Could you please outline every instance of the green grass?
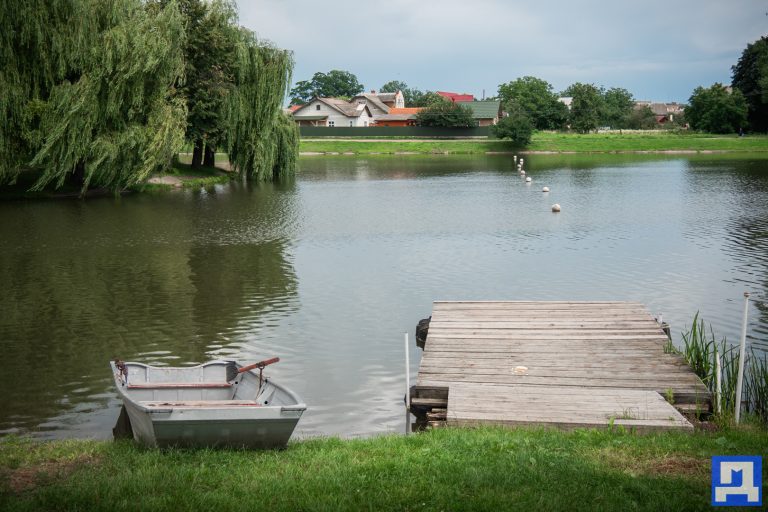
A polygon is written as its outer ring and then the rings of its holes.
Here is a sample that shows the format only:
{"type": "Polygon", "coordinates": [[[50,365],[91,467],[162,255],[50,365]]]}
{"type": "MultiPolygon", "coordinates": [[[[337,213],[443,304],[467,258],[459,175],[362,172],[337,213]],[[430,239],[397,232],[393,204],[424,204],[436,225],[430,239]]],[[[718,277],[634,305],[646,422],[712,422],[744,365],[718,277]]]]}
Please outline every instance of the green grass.
{"type": "Polygon", "coordinates": [[[710,496],[710,456],[715,455],[766,453],[765,432],[746,428],[718,432],[672,433],[639,436],[624,432],[588,431],[563,432],[550,430],[484,428],[475,430],[441,429],[409,436],[390,436],[359,440],[320,439],[292,443],[287,450],[259,452],[228,450],[159,450],[139,448],[130,442],[73,441],[41,443],[14,437],[0,441],[0,510],[209,510],[218,512],[260,509],[271,510],[700,510],[708,507],[710,496]]]}
{"type": "MultiPolygon", "coordinates": [[[[758,152],[768,151],[768,136],[756,135],[741,137],[734,135],[716,135],[685,132],[660,131],[586,134],[543,132],[535,133],[530,145],[524,150],[535,152],[571,152],[582,153],[680,151],[691,152],[707,151],[758,152]]],[[[438,140],[394,139],[365,141],[357,140],[331,139],[323,140],[317,139],[301,140],[300,151],[304,153],[351,153],[355,154],[430,153],[444,153],[471,154],[493,152],[509,152],[523,150],[508,142],[488,139],[438,140]]]]}

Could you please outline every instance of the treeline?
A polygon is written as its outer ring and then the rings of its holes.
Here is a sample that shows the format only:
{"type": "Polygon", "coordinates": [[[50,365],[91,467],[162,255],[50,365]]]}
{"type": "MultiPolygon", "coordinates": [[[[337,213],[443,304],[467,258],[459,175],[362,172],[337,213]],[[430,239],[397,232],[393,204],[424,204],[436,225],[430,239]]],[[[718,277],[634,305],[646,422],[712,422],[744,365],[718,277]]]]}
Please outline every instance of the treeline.
{"type": "Polygon", "coordinates": [[[259,41],[252,32],[239,26],[233,0],[47,0],[43,2],[0,1],[0,62],[0,184],[14,183],[21,171],[34,170],[40,174],[32,189],[75,183],[84,191],[90,186],[106,187],[115,191],[144,182],[152,173],[169,168],[185,141],[195,146],[193,164],[212,163],[212,154],[218,149],[228,150],[233,168],[252,179],[271,179],[294,169],[298,140],[295,126],[279,109],[290,80],[293,62],[290,53],[259,41]]]}
{"type": "MultiPolygon", "coordinates": [[[[499,85],[496,99],[500,100],[506,115],[495,129],[497,136],[523,143],[529,141],[532,130],[555,130],[570,129],[584,134],[603,126],[615,129],[651,129],[659,126],[656,115],[648,105],[640,105],[628,90],[616,87],[608,88],[588,83],[574,83],[563,91],[556,92],[551,84],[541,78],[527,76],[499,85]],[[570,106],[559,100],[563,97],[569,98],[570,106]]],[[[678,112],[668,118],[665,127],[689,126],[695,130],[717,133],[731,133],[749,130],[760,132],[768,132],[768,37],[764,37],[746,47],[737,63],[732,68],[733,76],[731,87],[715,84],[708,88],[698,87],[693,91],[683,112],[678,112]]],[[[402,91],[406,107],[426,107],[417,117],[417,123],[426,126],[472,126],[471,112],[458,104],[450,105],[445,98],[432,91],[423,91],[410,87],[404,81],[394,80],[386,83],[379,88],[380,93],[402,91]]],[[[304,104],[314,96],[343,98],[348,99],[362,92],[364,88],[355,75],[347,71],[333,70],[327,73],[315,73],[311,79],[298,82],[290,92],[291,104],[304,104]]]]}

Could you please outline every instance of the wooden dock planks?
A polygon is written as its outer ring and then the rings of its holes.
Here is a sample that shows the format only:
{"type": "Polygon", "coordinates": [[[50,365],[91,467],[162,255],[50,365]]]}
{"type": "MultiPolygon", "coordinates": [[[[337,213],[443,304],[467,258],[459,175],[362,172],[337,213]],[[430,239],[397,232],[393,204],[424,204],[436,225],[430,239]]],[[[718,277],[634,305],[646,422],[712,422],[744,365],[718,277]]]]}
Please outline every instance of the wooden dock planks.
{"type": "MultiPolygon", "coordinates": [[[[462,413],[452,421],[467,424],[473,422],[466,408],[457,411],[450,402],[453,395],[465,401],[473,389],[498,388],[486,398],[478,394],[477,420],[514,423],[520,412],[514,401],[500,398],[498,392],[515,393],[525,390],[520,396],[537,397],[529,411],[548,411],[552,424],[564,424],[566,418],[555,410],[573,411],[555,397],[567,395],[562,390],[574,389],[585,410],[605,414],[590,397],[616,396],[628,400],[641,398],[645,405],[653,397],[673,395],[675,403],[698,404],[705,410],[709,405],[710,397],[706,387],[679,355],[664,353],[667,336],[641,304],[633,302],[587,302],[474,301],[470,302],[435,302],[416,384],[416,397],[427,401],[448,398],[448,413],[462,413]],[[487,414],[500,414],[499,405],[510,414],[492,420],[487,414]]],[[[656,411],[645,420],[648,428],[669,428],[669,407],[656,411]]],[[[671,421],[671,428],[681,428],[671,421]]],[[[579,424],[575,416],[570,423],[579,424]]],[[[544,418],[536,412],[532,417],[544,418]]]]}
{"type": "Polygon", "coordinates": [[[465,384],[453,383],[449,390],[447,417],[447,425],[470,426],[487,423],[509,425],[552,425],[562,428],[595,428],[613,424],[641,430],[678,429],[693,430],[692,426],[678,411],[656,392],[643,390],[562,386],[500,385],[465,384]]]}

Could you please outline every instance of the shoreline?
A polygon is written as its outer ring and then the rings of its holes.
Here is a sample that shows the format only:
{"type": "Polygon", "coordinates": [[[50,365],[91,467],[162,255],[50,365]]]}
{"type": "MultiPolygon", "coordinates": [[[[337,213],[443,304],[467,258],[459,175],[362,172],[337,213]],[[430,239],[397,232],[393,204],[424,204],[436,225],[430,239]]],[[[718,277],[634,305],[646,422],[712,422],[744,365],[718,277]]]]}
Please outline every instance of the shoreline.
{"type": "Polygon", "coordinates": [[[285,450],[187,449],[150,449],[128,441],[87,441],[38,442],[16,436],[0,438],[0,508],[7,510],[95,509],[112,511],[144,508],[163,511],[197,509],[233,510],[242,508],[243,497],[268,504],[273,510],[399,510],[508,509],[555,510],[592,509],[597,502],[605,509],[625,510],[702,509],[709,505],[711,493],[710,458],[714,455],[759,454],[764,448],[764,431],[748,426],[690,433],[671,432],[637,435],[623,428],[564,431],[531,427],[512,429],[494,427],[437,429],[410,435],[391,435],[365,439],[324,438],[291,442],[285,450]]]}
{"type": "Polygon", "coordinates": [[[610,150],[600,151],[594,150],[588,151],[566,150],[527,150],[489,151],[473,153],[469,152],[453,152],[449,151],[437,152],[400,151],[386,152],[362,152],[346,151],[342,152],[334,151],[300,151],[298,156],[322,156],[326,155],[339,156],[378,155],[423,155],[427,154],[440,155],[467,155],[472,154],[495,155],[578,155],[641,154],[678,155],[719,154],[768,153],[768,148],[761,150],[752,149],[748,150],[681,149],[677,150],[610,150]]]}

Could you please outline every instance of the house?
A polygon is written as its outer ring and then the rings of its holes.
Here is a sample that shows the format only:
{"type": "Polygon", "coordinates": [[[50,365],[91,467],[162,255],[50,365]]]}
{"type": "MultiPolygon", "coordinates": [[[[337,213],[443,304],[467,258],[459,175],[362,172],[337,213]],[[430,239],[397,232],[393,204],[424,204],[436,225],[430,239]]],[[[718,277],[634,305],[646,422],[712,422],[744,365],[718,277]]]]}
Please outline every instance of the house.
{"type": "Polygon", "coordinates": [[[457,101],[456,103],[471,109],[473,114],[473,118],[478,122],[478,126],[489,126],[497,124],[501,116],[501,102],[497,100],[485,100],[483,101],[457,101]]]}
{"type": "Polygon", "coordinates": [[[373,123],[373,116],[368,106],[364,103],[350,103],[340,99],[315,97],[311,101],[297,109],[293,113],[294,121],[300,126],[354,127],[367,127],[373,123]]]}
{"type": "Polygon", "coordinates": [[[558,101],[564,104],[568,109],[570,112],[573,99],[573,97],[560,97],[559,96],[558,101]]]}
{"type": "Polygon", "coordinates": [[[364,93],[356,96],[351,99],[349,103],[366,104],[375,118],[390,113],[390,109],[395,108],[404,108],[404,94],[399,90],[395,93],[377,93],[374,89],[369,93],[364,93]]]}
{"type": "Polygon", "coordinates": [[[416,126],[416,114],[423,109],[421,108],[391,108],[388,113],[375,118],[375,126],[416,126]]]}
{"type": "Polygon", "coordinates": [[[676,102],[668,103],[663,103],[647,101],[637,101],[635,104],[635,108],[641,108],[646,107],[650,108],[654,115],[658,124],[664,124],[667,122],[674,122],[674,115],[680,115],[684,112],[684,107],[676,102]]]}
{"type": "Polygon", "coordinates": [[[436,91],[437,94],[453,102],[470,102],[475,100],[474,96],[470,94],[465,94],[467,93],[462,94],[450,92],[440,91],[436,91]]]}

